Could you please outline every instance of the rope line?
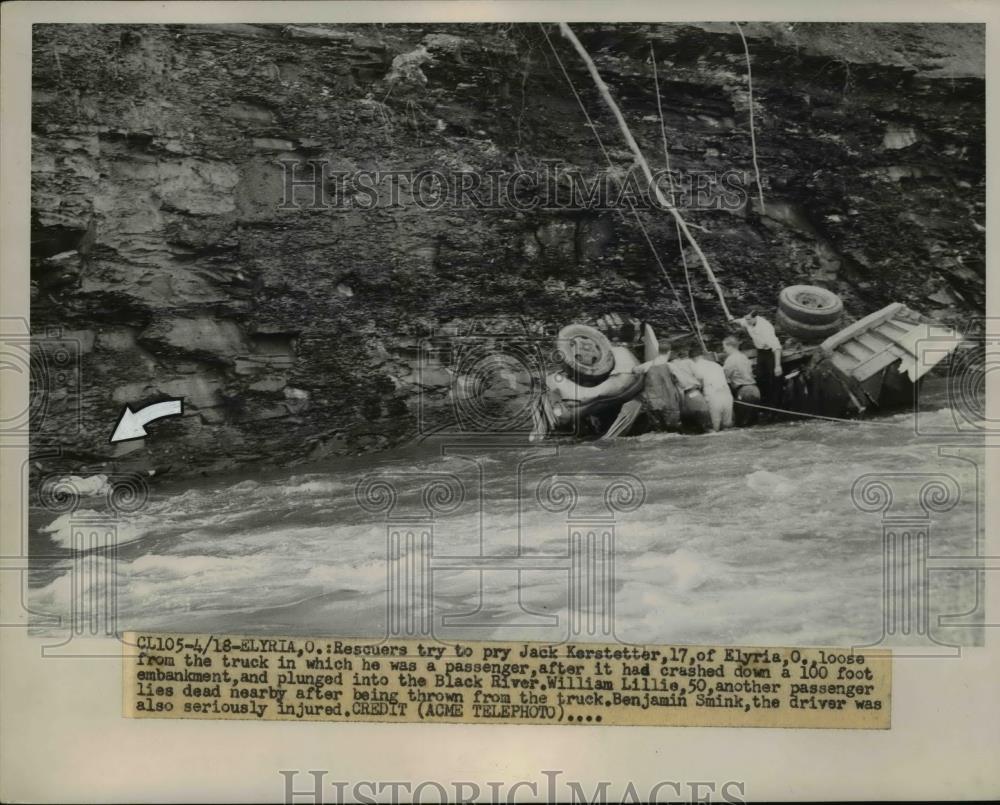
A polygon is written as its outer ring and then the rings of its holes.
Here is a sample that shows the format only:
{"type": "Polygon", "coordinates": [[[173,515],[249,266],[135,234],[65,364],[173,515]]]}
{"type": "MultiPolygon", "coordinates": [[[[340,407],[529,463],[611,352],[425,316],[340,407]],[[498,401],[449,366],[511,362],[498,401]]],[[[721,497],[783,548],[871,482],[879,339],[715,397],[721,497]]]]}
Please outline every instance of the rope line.
{"type": "Polygon", "coordinates": [[[651,170],[618,105],[586,49],[567,23],[559,22],[559,28],[561,33],[572,45],[584,63],[602,98],[614,116],[620,131],[660,205],[664,207],[675,219],[697,255],[705,272],[716,291],[720,305],[727,319],[733,319],[727,305],[723,291],[704,253],[683,217],[674,205],[667,199],[654,180],[651,170]]]}
{"type": "MultiPolygon", "coordinates": [[[[662,106],[660,87],[658,81],[658,72],[654,48],[651,40],[650,50],[662,142],[666,169],[670,190],[670,199],[672,204],[676,205],[676,193],[671,171],[671,167],[662,106]]],[[[694,319],[696,332],[700,343],[703,349],[708,349],[703,337],[693,294],[682,233],[678,222],[675,219],[675,226],[679,249],[692,312],[694,319]]]]}
{"type": "Polygon", "coordinates": [[[670,277],[640,216],[633,203],[629,201],[632,214],[642,233],[655,259],[660,270],[663,275],[676,299],[679,308],[686,321],[689,328],[697,332],[695,325],[688,315],[680,295],[670,277]]]}
{"type": "Polygon", "coordinates": [[[761,214],[766,211],[757,156],[754,117],[754,105],[751,60],[747,41],[739,22],[734,22],[743,44],[747,68],[749,107],[749,122],[753,164],[761,207],[761,214]]]}
{"type": "Polygon", "coordinates": [[[841,418],[794,411],[764,405],[756,404],[734,399],[734,404],[752,408],[790,415],[836,422],[842,422],[856,424],[871,424],[890,425],[893,423],[883,422],[877,422],[873,420],[865,420],[841,418]]]}
{"type": "MultiPolygon", "coordinates": [[[[552,41],[543,25],[539,22],[539,26],[549,45],[564,77],[580,108],[610,168],[614,169],[615,165],[597,129],[571,79],[552,41]]],[[[636,209],[633,201],[629,198],[628,203],[636,222],[641,230],[659,268],[675,297],[679,308],[689,327],[700,335],[700,330],[696,328],[686,310],[683,302],[667,271],[651,238],[636,209]]],[[[618,212],[624,219],[624,214],[619,208],[618,212]]]]}

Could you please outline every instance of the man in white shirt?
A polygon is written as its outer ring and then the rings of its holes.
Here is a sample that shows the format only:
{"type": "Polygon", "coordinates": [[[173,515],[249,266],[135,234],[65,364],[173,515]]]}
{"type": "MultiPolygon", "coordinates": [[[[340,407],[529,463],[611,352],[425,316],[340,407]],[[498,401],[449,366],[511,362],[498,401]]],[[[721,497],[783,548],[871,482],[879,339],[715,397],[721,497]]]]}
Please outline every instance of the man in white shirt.
{"type": "Polygon", "coordinates": [[[713,360],[704,349],[699,349],[696,353],[692,362],[694,374],[700,382],[703,394],[707,402],[713,430],[717,431],[725,427],[733,427],[733,397],[723,367],[713,360]]]}
{"type": "Polygon", "coordinates": [[[780,403],[781,378],[783,374],[781,362],[782,350],[781,344],[771,323],[757,314],[757,310],[752,310],[742,319],[738,320],[750,337],[757,352],[756,375],[763,402],[767,405],[776,405],[780,403]]]}

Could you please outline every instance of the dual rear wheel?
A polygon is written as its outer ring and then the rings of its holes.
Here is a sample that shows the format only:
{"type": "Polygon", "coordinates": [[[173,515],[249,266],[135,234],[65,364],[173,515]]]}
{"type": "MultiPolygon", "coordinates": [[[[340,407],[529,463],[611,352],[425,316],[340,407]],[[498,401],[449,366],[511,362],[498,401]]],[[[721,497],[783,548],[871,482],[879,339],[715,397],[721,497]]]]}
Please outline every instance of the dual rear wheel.
{"type": "Polygon", "coordinates": [[[843,303],[837,294],[824,288],[807,285],[795,285],[784,288],[779,295],[778,309],[776,323],[785,333],[805,342],[816,342],[824,340],[841,329],[842,325],[843,303]]]}

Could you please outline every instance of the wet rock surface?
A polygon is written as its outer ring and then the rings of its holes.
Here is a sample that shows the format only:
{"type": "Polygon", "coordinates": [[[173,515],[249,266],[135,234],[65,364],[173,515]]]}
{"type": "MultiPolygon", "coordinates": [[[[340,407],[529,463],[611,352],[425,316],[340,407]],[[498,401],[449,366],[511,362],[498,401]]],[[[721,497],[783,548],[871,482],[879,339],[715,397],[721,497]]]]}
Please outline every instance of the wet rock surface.
{"type": "MultiPolygon", "coordinates": [[[[680,334],[691,328],[631,211],[416,203],[426,190],[399,179],[396,196],[326,183],[356,203],[308,204],[316,187],[298,187],[290,205],[281,161],[294,163],[299,179],[320,164],[328,171],[538,172],[558,166],[588,178],[621,176],[632,159],[578,57],[549,25],[558,60],[539,25],[428,25],[35,26],[33,71],[32,326],[36,339],[51,331],[72,347],[80,393],[60,389],[51,377],[35,387],[48,397],[34,442],[63,448],[46,461],[74,471],[111,466],[184,472],[223,470],[248,462],[283,463],[388,447],[446,419],[455,402],[484,382],[499,406],[531,386],[511,360],[489,367],[482,355],[511,343],[545,344],[561,325],[615,311],[652,321],[659,333],[680,334]],[[168,396],[185,397],[185,416],[161,422],[146,442],[111,446],[107,440],[123,404],[141,405],[168,396]],[[592,120],[588,124],[559,65],[560,59],[592,120]]],[[[745,54],[735,25],[574,25],[618,101],[654,170],[665,166],[651,59],[656,62],[672,168],[684,177],[740,175],[739,203],[684,211],[738,315],[750,305],[772,310],[783,285],[822,284],[842,295],[848,315],[861,316],[893,300],[963,328],[985,308],[985,169],[983,28],[953,25],[748,24],[757,148],[765,206],[756,201],[745,54]]],[[[663,210],[638,213],[664,268],[685,304],[687,293],[674,222],[663,210]]],[[[692,295],[709,337],[727,332],[717,299],[689,250],[692,295]]],[[[493,409],[473,412],[491,424],[493,409]]]]}

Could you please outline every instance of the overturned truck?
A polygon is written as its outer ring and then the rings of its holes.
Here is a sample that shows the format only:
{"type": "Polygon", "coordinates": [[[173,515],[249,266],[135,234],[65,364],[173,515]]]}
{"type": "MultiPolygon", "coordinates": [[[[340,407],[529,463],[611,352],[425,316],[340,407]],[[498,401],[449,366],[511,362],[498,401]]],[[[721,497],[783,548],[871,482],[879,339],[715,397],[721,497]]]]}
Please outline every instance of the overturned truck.
{"type": "MultiPolygon", "coordinates": [[[[764,407],[771,419],[807,417],[849,418],[898,409],[913,404],[918,383],[936,366],[947,359],[962,343],[961,335],[896,302],[843,327],[841,302],[831,291],[810,286],[794,286],[782,291],[776,316],[777,330],[783,337],[782,378],[774,404],[764,407]]],[[[627,345],[627,335],[615,344],[599,330],[572,324],[559,333],[557,353],[562,366],[548,374],[534,411],[533,440],[560,433],[581,438],[607,438],[653,431],[687,431],[684,393],[668,387],[676,381],[663,358],[659,371],[636,371],[641,365],[627,345]]],[[[641,348],[646,365],[657,362],[658,346],[646,338],[641,348]]],[[[755,365],[756,351],[745,352],[755,365]]]]}
{"type": "MultiPolygon", "coordinates": [[[[773,383],[763,357],[755,371],[758,382],[767,378],[767,406],[760,406],[768,418],[806,416],[848,418],[913,402],[916,384],[933,368],[956,350],[963,340],[952,330],[945,328],[896,302],[848,326],[842,325],[843,303],[832,291],[814,286],[798,285],[782,290],[774,323],[782,338],[782,380],[773,383]]],[[[648,327],[642,348],[647,371],[643,372],[624,344],[614,346],[600,334],[561,334],[558,349],[563,366],[546,377],[545,389],[533,410],[533,440],[561,430],[584,435],[619,436],[651,429],[668,430],[685,428],[685,406],[691,406],[695,396],[680,361],[670,363],[657,354],[655,338],[648,327]]],[[[679,239],[691,247],[717,295],[722,313],[729,322],[736,321],[728,309],[726,296],[708,260],[674,202],[657,185],[649,165],[622,112],[592,58],[568,24],[560,23],[559,28],[585,65],[605,105],[613,115],[635,164],[641,169],[659,206],[674,218],[679,239]]],[[[759,209],[764,210],[764,195],[758,170],[759,209]]],[[[574,87],[574,94],[589,122],[583,102],[574,87]]],[[[753,145],[753,101],[751,89],[751,141],[753,145]]],[[[746,354],[757,364],[754,350],[746,354]]],[[[736,405],[755,405],[742,399],[736,405]]],[[[653,72],[657,95],[660,87],[653,72]]],[[[666,151],[666,129],[662,134],[666,151]]]]}

